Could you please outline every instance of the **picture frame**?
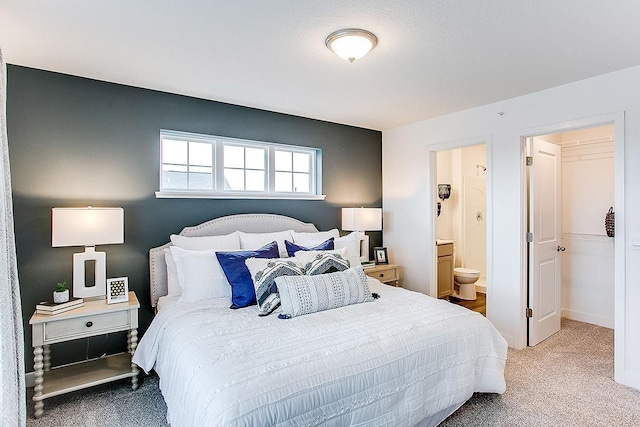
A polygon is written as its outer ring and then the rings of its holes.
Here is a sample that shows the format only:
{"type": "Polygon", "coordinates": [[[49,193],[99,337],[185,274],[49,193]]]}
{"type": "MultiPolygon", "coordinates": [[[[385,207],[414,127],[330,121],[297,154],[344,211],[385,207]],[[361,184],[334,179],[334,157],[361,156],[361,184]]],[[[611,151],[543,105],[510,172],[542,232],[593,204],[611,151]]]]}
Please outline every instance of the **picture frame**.
{"type": "Polygon", "coordinates": [[[374,247],[374,252],[375,264],[378,265],[384,265],[389,264],[387,248],[385,247],[374,247]]]}
{"type": "Polygon", "coordinates": [[[115,303],[126,302],[129,300],[128,295],[128,277],[120,277],[114,278],[107,279],[107,303],[110,304],[115,303]]]}

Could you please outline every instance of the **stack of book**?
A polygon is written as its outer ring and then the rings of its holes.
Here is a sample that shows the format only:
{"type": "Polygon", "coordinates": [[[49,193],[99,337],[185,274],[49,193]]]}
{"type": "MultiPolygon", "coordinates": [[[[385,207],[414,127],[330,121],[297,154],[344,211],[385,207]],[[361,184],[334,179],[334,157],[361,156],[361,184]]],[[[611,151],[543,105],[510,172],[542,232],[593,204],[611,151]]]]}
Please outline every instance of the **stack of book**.
{"type": "Polygon", "coordinates": [[[83,298],[71,298],[68,302],[62,303],[55,303],[52,301],[47,301],[41,302],[36,305],[36,313],[43,315],[53,315],[57,314],[81,307],[83,306],[83,298]]]}
{"type": "Polygon", "coordinates": [[[371,261],[367,261],[361,263],[364,270],[370,269],[376,267],[376,266],[375,262],[371,261]]]}

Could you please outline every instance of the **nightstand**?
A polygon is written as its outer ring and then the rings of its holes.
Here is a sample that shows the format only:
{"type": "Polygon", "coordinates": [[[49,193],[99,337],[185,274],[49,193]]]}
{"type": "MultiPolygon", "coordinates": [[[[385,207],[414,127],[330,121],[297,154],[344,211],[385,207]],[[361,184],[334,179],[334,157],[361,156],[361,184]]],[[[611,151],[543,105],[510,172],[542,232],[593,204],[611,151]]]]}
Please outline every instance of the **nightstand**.
{"type": "Polygon", "coordinates": [[[365,274],[378,280],[384,283],[392,283],[397,287],[399,286],[400,276],[399,266],[394,264],[381,264],[371,268],[364,270],[365,274]]]}
{"type": "Polygon", "coordinates": [[[33,400],[35,404],[35,417],[40,418],[44,412],[44,399],[58,395],[125,378],[131,378],[133,390],[137,389],[139,368],[131,360],[137,346],[138,310],[140,305],[134,292],[129,291],[129,301],[120,303],[108,304],[103,300],[85,301],[82,307],[54,315],[43,315],[34,313],[29,322],[32,326],[32,344],[34,348],[34,365],[35,383],[33,400]],[[50,344],[121,331],[128,331],[127,335],[128,351],[126,352],[52,368],[50,362],[50,344]]]}

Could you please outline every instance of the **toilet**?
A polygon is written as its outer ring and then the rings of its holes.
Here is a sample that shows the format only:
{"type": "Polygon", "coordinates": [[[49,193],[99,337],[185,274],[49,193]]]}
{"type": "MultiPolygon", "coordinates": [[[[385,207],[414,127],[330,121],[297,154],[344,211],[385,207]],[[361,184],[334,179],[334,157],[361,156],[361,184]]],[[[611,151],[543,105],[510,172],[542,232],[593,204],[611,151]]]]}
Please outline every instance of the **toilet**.
{"type": "Polygon", "coordinates": [[[458,267],[453,269],[454,283],[458,288],[457,292],[454,292],[453,296],[460,299],[469,300],[476,300],[476,295],[475,282],[480,278],[480,271],[473,269],[458,267]]]}

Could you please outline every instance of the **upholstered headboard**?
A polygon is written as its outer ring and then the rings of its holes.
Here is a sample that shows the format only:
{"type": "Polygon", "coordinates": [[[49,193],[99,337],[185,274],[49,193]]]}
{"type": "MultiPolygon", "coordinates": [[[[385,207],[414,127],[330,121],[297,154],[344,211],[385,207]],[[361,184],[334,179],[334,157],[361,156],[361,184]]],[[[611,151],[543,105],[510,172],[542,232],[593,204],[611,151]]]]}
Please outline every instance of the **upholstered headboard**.
{"type": "MultiPolygon", "coordinates": [[[[298,232],[318,232],[317,228],[312,223],[305,223],[290,217],[272,214],[243,214],[222,217],[208,221],[199,225],[184,228],[179,234],[190,237],[223,235],[238,231],[249,233],[262,233],[292,230],[298,232]]],[[[168,294],[167,276],[164,249],[170,247],[172,243],[168,243],[162,246],[150,249],[149,253],[150,273],[150,291],[152,307],[156,307],[159,298],[168,294]]]]}

